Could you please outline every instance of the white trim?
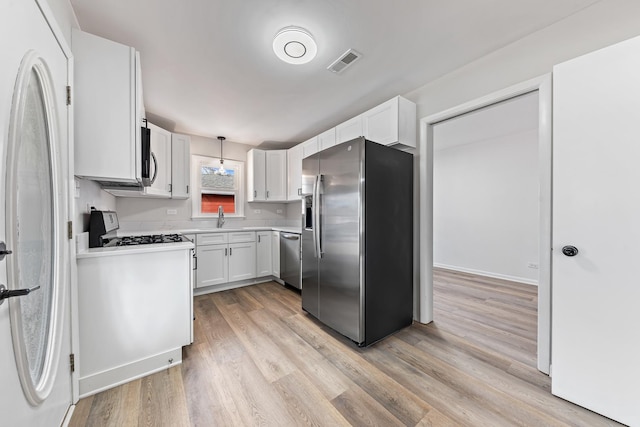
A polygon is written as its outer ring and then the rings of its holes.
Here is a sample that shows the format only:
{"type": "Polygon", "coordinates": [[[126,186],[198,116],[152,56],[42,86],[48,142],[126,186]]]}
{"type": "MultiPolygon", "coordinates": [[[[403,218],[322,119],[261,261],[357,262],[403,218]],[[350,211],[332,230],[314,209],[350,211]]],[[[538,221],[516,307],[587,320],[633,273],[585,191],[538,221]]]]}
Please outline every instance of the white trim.
{"type": "Polygon", "coordinates": [[[68,44],[65,36],[63,32],[58,24],[52,11],[49,5],[47,0],[35,0],[48,25],[55,37],[58,44],[66,57],[69,59],[73,56],[71,48],[68,44]]]}
{"type": "Polygon", "coordinates": [[[528,285],[537,286],[539,282],[535,279],[531,279],[517,276],[513,276],[497,273],[457,266],[437,263],[434,263],[434,267],[448,270],[452,271],[457,272],[467,273],[480,276],[498,279],[510,281],[528,285]]]}
{"type": "MultiPolygon", "coordinates": [[[[64,33],[59,25],[47,0],[35,0],[38,6],[63,53],[67,59],[67,84],[71,86],[73,99],[74,64],[72,49],[68,43],[64,33]]],[[[77,320],[78,309],[77,304],[77,287],[76,264],[70,260],[75,260],[75,245],[72,239],[68,246],[69,280],[70,298],[66,301],[70,302],[71,352],[77,355],[79,351],[78,340],[79,334],[77,320]]],[[[72,222],[75,215],[75,202],[72,196],[75,192],[74,165],[74,111],[73,102],[67,107],[68,175],[67,199],[68,205],[68,220],[72,222]]],[[[71,375],[72,389],[71,404],[77,402],[79,398],[78,368],[79,362],[76,357],[76,370],[71,375]]],[[[75,406],[71,405],[71,410],[67,413],[69,420],[75,406]]],[[[77,25],[77,17],[72,9],[75,24],[77,25]]],[[[75,228],[79,224],[73,224],[75,233],[75,228]]]]}
{"type": "Polygon", "coordinates": [[[552,182],[551,172],[552,150],[552,92],[551,73],[520,83],[452,108],[420,119],[419,185],[420,191],[420,252],[419,315],[417,320],[422,323],[430,323],[433,319],[433,142],[433,125],[445,120],[527,93],[538,91],[539,97],[539,149],[540,189],[540,230],[539,243],[540,249],[538,291],[538,369],[548,374],[551,357],[551,204],[552,182]]]}
{"type": "Polygon", "coordinates": [[[80,399],[118,386],[129,382],[178,365],[182,364],[182,347],[179,348],[173,349],[138,360],[132,363],[128,363],[93,374],[85,376],[80,379],[80,399]]]}

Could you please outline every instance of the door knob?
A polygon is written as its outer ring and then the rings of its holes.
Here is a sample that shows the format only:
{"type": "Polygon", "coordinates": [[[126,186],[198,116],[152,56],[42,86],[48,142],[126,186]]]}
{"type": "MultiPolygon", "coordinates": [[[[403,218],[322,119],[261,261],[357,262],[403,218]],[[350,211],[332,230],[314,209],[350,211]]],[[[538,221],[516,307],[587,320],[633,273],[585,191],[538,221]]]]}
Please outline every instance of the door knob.
{"type": "Polygon", "coordinates": [[[567,256],[570,257],[576,256],[577,255],[579,251],[578,250],[575,246],[567,245],[562,248],[562,253],[567,256]]]}
{"type": "Polygon", "coordinates": [[[6,246],[5,242],[1,241],[0,242],[0,261],[2,261],[5,257],[7,255],[12,254],[12,251],[6,248],[6,246]]]}

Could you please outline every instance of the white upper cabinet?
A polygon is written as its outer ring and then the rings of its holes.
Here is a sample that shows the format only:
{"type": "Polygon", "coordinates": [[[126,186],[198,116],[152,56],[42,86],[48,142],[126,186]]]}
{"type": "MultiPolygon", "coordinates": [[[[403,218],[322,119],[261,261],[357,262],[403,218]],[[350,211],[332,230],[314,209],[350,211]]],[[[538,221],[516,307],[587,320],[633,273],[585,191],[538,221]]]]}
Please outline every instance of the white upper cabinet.
{"type": "Polygon", "coordinates": [[[362,116],[357,116],[335,127],[336,140],[336,144],[339,144],[360,137],[364,135],[363,131],[362,116]]]}
{"type": "Polygon", "coordinates": [[[72,49],[74,57],[74,82],[72,86],[74,108],[75,160],[75,175],[99,181],[136,184],[141,182],[141,129],[144,110],[142,102],[142,89],[139,59],[135,49],[82,31],[72,30],[72,49]]]}
{"type": "Polygon", "coordinates": [[[306,158],[318,152],[318,137],[316,136],[300,144],[302,151],[302,158],[306,158]]]}
{"type": "Polygon", "coordinates": [[[266,201],[287,201],[287,150],[270,150],[266,152],[266,201]]]}
{"type": "Polygon", "coordinates": [[[332,146],[336,145],[336,128],[332,128],[318,135],[318,143],[319,151],[321,151],[332,146]]]}
{"type": "Polygon", "coordinates": [[[416,148],[416,127],[417,123],[416,112],[416,105],[412,102],[404,98],[398,96],[362,114],[362,124],[363,134],[366,139],[385,145],[401,144],[408,147],[416,148]]]}
{"type": "Polygon", "coordinates": [[[151,181],[151,185],[140,188],[128,188],[105,186],[103,189],[113,195],[119,197],[171,198],[172,194],[172,134],[168,131],[157,126],[151,123],[146,124],[150,130],[150,159],[149,176],[151,181]]]}
{"type": "Polygon", "coordinates": [[[287,150],[269,150],[251,149],[247,154],[247,178],[248,176],[247,191],[248,201],[270,201],[279,202],[287,200],[287,150]]]}
{"type": "Polygon", "coordinates": [[[172,137],[171,133],[153,124],[148,123],[151,133],[150,146],[151,144],[151,164],[150,169],[151,185],[143,189],[146,195],[150,196],[171,198],[171,163],[172,137]]]}
{"type": "Polygon", "coordinates": [[[172,134],[171,139],[171,198],[176,199],[187,199],[190,195],[190,190],[189,186],[190,180],[190,137],[186,135],[176,134],[172,134]]]}
{"type": "Polygon", "coordinates": [[[249,202],[254,201],[264,201],[266,198],[266,168],[265,151],[258,149],[252,149],[247,152],[247,199],[249,202]]]}
{"type": "Polygon", "coordinates": [[[300,200],[301,195],[302,173],[302,145],[300,144],[287,150],[287,175],[288,185],[287,200],[300,200]]]}

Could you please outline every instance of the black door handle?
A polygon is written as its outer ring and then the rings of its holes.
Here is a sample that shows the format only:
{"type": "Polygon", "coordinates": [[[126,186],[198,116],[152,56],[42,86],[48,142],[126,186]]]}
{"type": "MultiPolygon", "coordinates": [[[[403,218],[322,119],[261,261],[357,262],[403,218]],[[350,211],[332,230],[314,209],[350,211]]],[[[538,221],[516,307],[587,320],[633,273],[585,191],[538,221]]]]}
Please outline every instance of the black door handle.
{"type": "Polygon", "coordinates": [[[0,261],[1,261],[6,257],[4,256],[12,254],[12,251],[6,248],[6,246],[5,242],[1,241],[0,242],[0,261]]]}
{"type": "Polygon", "coordinates": [[[576,256],[577,255],[579,251],[578,250],[575,246],[567,245],[562,248],[562,253],[567,256],[570,257],[576,256]]]}
{"type": "Polygon", "coordinates": [[[31,288],[12,290],[8,290],[4,285],[0,285],[0,305],[5,301],[3,300],[14,297],[27,295],[31,292],[36,290],[40,288],[40,285],[31,288]]]}

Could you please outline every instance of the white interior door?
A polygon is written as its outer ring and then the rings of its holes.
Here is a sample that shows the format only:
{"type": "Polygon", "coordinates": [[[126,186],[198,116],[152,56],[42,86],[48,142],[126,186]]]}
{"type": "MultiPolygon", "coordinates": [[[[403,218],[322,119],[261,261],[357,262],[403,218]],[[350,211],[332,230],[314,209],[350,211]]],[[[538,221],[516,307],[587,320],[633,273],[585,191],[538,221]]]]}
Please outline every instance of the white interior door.
{"type": "Polygon", "coordinates": [[[49,426],[61,423],[72,399],[69,360],[71,349],[70,326],[68,241],[64,232],[68,216],[68,147],[66,93],[68,60],[35,0],[7,0],[0,7],[0,50],[2,57],[0,65],[0,175],[5,179],[0,181],[0,238],[12,252],[0,264],[0,283],[10,290],[32,288],[30,294],[3,299],[0,309],[0,398],[3,408],[0,424],[16,426],[49,426]]]}
{"type": "Polygon", "coordinates": [[[636,38],[561,64],[554,68],[554,155],[553,218],[552,393],[626,424],[640,426],[640,337],[637,331],[640,324],[640,288],[637,271],[640,252],[640,38],[636,38]],[[568,246],[574,246],[579,251],[573,256],[568,246]]]}

